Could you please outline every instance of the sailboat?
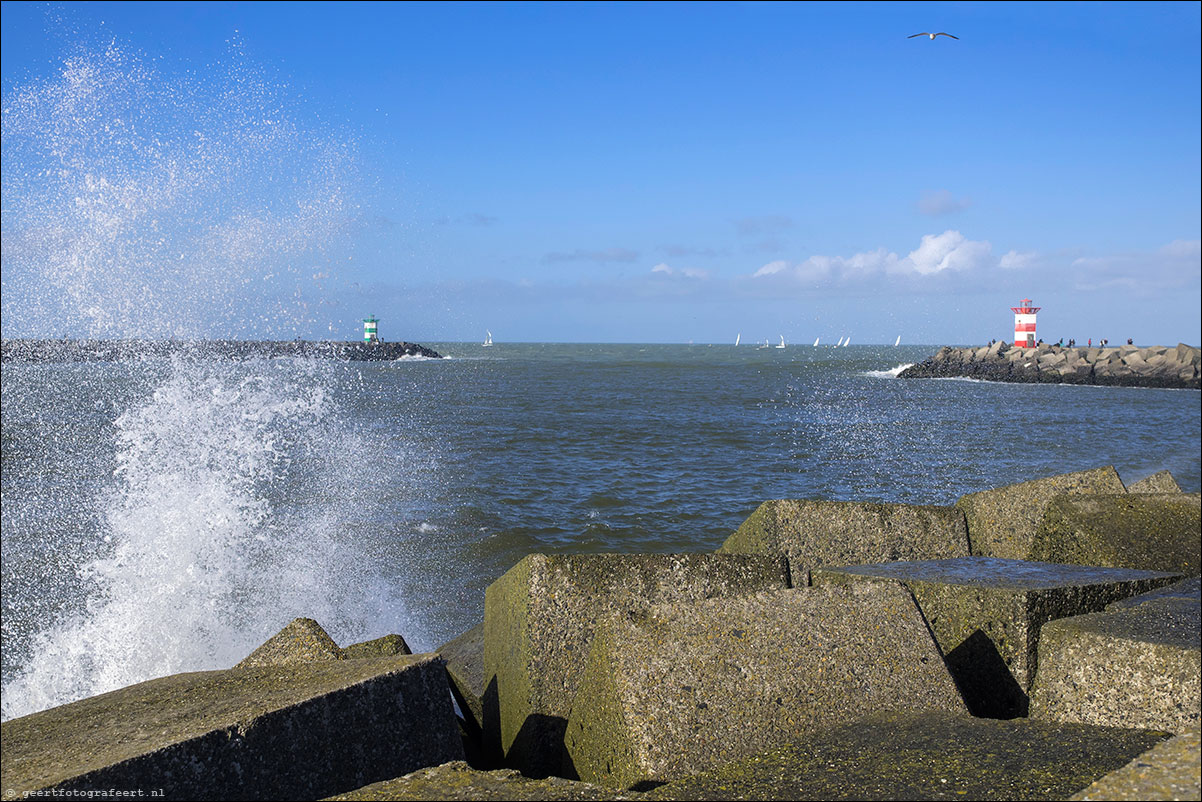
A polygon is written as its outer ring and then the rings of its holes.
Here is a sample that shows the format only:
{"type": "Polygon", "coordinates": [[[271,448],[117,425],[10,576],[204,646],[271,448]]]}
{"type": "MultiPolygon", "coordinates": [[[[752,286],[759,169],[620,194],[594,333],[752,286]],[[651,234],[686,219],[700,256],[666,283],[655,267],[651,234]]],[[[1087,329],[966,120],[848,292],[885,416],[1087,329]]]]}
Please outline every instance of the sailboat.
{"type": "Polygon", "coordinates": [[[819,343],[819,337],[816,337],[813,347],[818,347],[819,343]]]}
{"type": "Polygon", "coordinates": [[[900,342],[900,335],[899,335],[896,340],[894,346],[895,347],[899,346],[900,342]]]}
{"type": "Polygon", "coordinates": [[[736,347],[739,346],[741,337],[741,332],[737,334],[735,344],[736,347]]]}
{"type": "Polygon", "coordinates": [[[780,343],[775,347],[779,349],[783,349],[786,347],[785,338],[780,334],[780,343]]]}
{"type": "Polygon", "coordinates": [[[491,332],[486,330],[487,335],[486,339],[482,344],[483,347],[493,346],[493,342],[491,332]]]}
{"type": "Polygon", "coordinates": [[[850,336],[848,336],[845,342],[842,343],[843,347],[846,347],[850,342],[850,336]]]}

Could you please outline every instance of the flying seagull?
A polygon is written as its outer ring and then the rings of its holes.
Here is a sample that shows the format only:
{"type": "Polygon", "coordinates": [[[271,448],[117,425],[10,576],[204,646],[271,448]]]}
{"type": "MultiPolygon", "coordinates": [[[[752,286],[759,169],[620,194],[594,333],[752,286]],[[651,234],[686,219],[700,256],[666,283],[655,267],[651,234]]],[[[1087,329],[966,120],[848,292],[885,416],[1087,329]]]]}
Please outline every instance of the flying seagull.
{"type": "Polygon", "coordinates": [[[959,40],[959,37],[943,32],[932,33],[926,32],[922,32],[906,37],[909,38],[913,38],[925,35],[927,36],[932,40],[941,35],[959,40]]]}

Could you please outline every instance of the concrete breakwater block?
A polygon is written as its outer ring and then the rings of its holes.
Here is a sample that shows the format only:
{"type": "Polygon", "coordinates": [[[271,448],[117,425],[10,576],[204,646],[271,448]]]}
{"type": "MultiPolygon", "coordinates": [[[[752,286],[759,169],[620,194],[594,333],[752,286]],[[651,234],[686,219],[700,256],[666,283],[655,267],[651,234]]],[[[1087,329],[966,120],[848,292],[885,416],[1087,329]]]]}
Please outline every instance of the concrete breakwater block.
{"type": "Polygon", "coordinates": [[[484,625],[483,621],[458,637],[438,648],[437,652],[446,660],[447,671],[451,689],[463,715],[465,728],[470,736],[479,740],[483,730],[483,700],[485,689],[483,660],[484,650],[484,625]]]}
{"type": "Polygon", "coordinates": [[[972,555],[1016,559],[1031,559],[1032,541],[1047,506],[1056,496],[1087,494],[1123,494],[1126,490],[1114,467],[1107,467],[1048,477],[968,494],[959,499],[954,506],[965,514],[972,555]]]}
{"type": "Polygon", "coordinates": [[[551,802],[599,802],[603,800],[643,800],[645,795],[637,792],[620,793],[611,788],[555,777],[540,779],[527,778],[511,768],[486,771],[474,769],[465,762],[457,761],[420,770],[398,778],[373,784],[354,791],[330,797],[328,802],[365,802],[391,800],[406,800],[432,802],[443,800],[471,800],[489,802],[544,800],[551,802]]]}
{"type": "Polygon", "coordinates": [[[345,659],[342,651],[316,620],[305,618],[296,618],[271,638],[256,649],[247,657],[237,664],[236,668],[345,659]]]}
{"type": "Polygon", "coordinates": [[[566,773],[588,782],[627,788],[640,782],[671,780],[771,749],[824,728],[883,711],[964,711],[964,705],[912,598],[899,583],[883,582],[851,587],[820,587],[770,591],[743,598],[654,606],[642,615],[610,617],[598,631],[568,720],[566,773]]]}
{"type": "Polygon", "coordinates": [[[1176,582],[1181,575],[1135,570],[1098,568],[980,557],[889,564],[824,569],[814,572],[815,583],[841,585],[888,580],[901,582],[912,593],[972,714],[1005,719],[1027,714],[1028,694],[1035,675],[1040,629],[1051,620],[1104,609],[1108,603],[1176,582]]]}
{"type": "Polygon", "coordinates": [[[356,659],[413,654],[405,639],[397,634],[390,634],[385,636],[368,641],[349,645],[341,649],[345,659],[356,659]]]}
{"type": "Polygon", "coordinates": [[[787,586],[784,559],[757,555],[711,554],[611,554],[556,556],[531,554],[486,589],[484,628],[484,695],[483,706],[485,750],[503,756],[506,764],[534,777],[560,772],[563,761],[563,735],[572,701],[575,697],[597,620],[605,614],[644,610],[656,603],[735,597],[787,586]]]}
{"type": "Polygon", "coordinates": [[[1137,757],[1125,766],[1096,781],[1087,788],[1071,796],[1069,800],[1195,800],[1202,799],[1202,738],[1198,727],[1194,727],[1181,734],[1161,743],[1137,757]]]}
{"type": "Polygon", "coordinates": [[[789,800],[1062,800],[1163,740],[1164,733],[1022,720],[1001,721],[935,713],[875,717],[818,733],[812,737],[717,769],[664,785],[645,794],[646,800],[719,800],[736,799],[789,800]]]}
{"type": "Polygon", "coordinates": [[[1186,575],[1199,575],[1202,571],[1202,495],[1178,493],[1065,496],[1054,499],[1049,503],[1034,536],[1031,549],[1031,559],[1063,563],[1181,572],[1186,575]]]}
{"type": "Polygon", "coordinates": [[[1031,697],[1031,716],[1052,720],[1140,728],[1155,728],[1179,733],[1202,723],[1202,606],[1188,584],[1157,593],[1150,593],[1121,604],[1113,604],[1103,611],[1052,622],[1044,626],[1039,648],[1039,667],[1031,697]]]}
{"type": "Polygon", "coordinates": [[[1127,491],[1134,494],[1149,493],[1157,494],[1166,493],[1179,493],[1183,492],[1170,471],[1163,470],[1139,480],[1128,486],[1127,491]]]}
{"type": "Polygon", "coordinates": [[[0,731],[0,784],[10,796],[103,796],[115,790],[125,797],[156,792],[165,799],[314,799],[463,757],[442,661],[432,654],[383,658],[270,665],[168,676],[2,723],[0,731]]]}
{"type": "Polygon", "coordinates": [[[775,500],[764,502],[719,549],[721,553],[783,554],[788,559],[792,586],[810,585],[810,571],[828,565],[867,564],[903,560],[937,559],[966,556],[970,553],[963,512],[947,507],[885,503],[808,500],[775,500]]]}

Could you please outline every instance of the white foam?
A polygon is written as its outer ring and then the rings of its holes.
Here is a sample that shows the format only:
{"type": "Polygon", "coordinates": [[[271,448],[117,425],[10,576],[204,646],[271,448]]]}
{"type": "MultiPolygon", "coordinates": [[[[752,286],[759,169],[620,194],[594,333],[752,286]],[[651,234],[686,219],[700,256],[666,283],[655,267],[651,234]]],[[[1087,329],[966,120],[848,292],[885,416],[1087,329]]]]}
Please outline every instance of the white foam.
{"type": "Polygon", "coordinates": [[[866,371],[864,375],[877,378],[897,378],[899,374],[908,368],[913,366],[913,363],[908,363],[904,364],[900,364],[891,369],[875,371],[866,371]]]}

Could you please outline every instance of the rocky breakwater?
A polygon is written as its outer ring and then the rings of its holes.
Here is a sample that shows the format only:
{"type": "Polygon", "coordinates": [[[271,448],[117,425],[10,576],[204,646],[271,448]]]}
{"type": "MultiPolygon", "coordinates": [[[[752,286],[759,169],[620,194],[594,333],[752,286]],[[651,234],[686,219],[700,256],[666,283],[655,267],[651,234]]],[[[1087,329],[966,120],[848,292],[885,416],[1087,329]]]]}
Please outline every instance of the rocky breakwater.
{"type": "Polygon", "coordinates": [[[191,358],[244,360],[254,358],[296,357],[338,359],[349,361],[392,361],[405,358],[441,358],[440,354],[419,344],[406,342],[289,341],[209,340],[83,340],[5,339],[0,345],[0,361],[6,363],[75,362],[117,361],[150,357],[162,357],[180,355],[191,358]]]}
{"type": "Polygon", "coordinates": [[[800,499],[765,501],[715,554],[528,555],[487,588],[482,622],[432,654],[412,655],[399,635],[341,649],[314,621],[298,618],[231,670],[169,676],[3,723],[0,782],[7,795],[248,799],[446,800],[929,799],[1199,799],[1201,536],[1199,493],[1183,493],[1167,472],[1127,485],[1107,467],[970,493],[948,507],[800,499]]]}
{"type": "Polygon", "coordinates": [[[1066,347],[1044,344],[1033,347],[1015,347],[1002,341],[979,347],[943,347],[932,357],[899,373],[899,378],[972,378],[1004,382],[1084,384],[1199,389],[1202,355],[1199,348],[1180,343],[1175,347],[1156,346],[1143,348],[1131,345],[1116,347],[1066,347]]]}

